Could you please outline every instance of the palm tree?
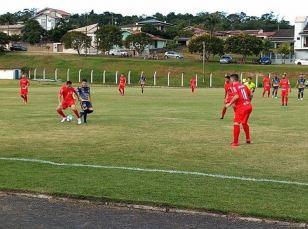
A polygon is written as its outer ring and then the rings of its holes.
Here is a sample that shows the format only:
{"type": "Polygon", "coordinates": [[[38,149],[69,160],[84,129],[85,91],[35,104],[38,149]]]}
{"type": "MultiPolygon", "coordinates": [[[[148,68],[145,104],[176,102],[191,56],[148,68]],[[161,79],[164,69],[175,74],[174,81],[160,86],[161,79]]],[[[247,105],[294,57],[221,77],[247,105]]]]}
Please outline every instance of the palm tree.
{"type": "Polygon", "coordinates": [[[210,34],[212,37],[214,30],[215,32],[217,27],[220,23],[221,25],[221,15],[218,13],[214,13],[207,15],[205,22],[206,27],[210,32],[210,34]]]}

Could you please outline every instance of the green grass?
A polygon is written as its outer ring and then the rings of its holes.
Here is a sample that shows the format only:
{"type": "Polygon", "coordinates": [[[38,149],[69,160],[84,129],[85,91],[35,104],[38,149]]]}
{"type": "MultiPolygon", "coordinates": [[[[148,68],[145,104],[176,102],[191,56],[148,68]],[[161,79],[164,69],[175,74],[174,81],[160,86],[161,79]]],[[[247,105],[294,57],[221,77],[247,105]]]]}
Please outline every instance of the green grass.
{"type": "Polygon", "coordinates": [[[191,55],[185,51],[185,59],[181,60],[167,60],[161,59],[157,61],[145,60],[138,58],[125,58],[98,56],[93,56],[86,58],[82,56],[67,54],[24,53],[19,53],[13,52],[0,55],[0,68],[9,68],[24,67],[37,68],[37,77],[42,78],[44,67],[46,70],[46,78],[54,78],[54,74],[56,67],[58,70],[58,79],[66,80],[67,69],[70,69],[70,75],[72,80],[77,82],[79,69],[82,69],[81,74],[83,78],[90,79],[91,70],[94,70],[94,83],[102,83],[103,79],[103,71],[106,70],[106,84],[115,84],[115,73],[117,71],[126,75],[131,71],[131,82],[134,86],[138,83],[142,70],[148,78],[149,85],[153,85],[153,78],[154,72],[157,72],[157,85],[162,86],[167,86],[167,76],[169,71],[171,77],[170,82],[171,86],[181,86],[181,73],[185,74],[184,81],[184,85],[189,85],[190,78],[198,74],[199,79],[198,83],[199,87],[209,86],[209,77],[212,72],[213,76],[213,87],[222,87],[224,82],[224,75],[234,73],[243,73],[244,77],[252,76],[254,79],[258,72],[260,77],[259,83],[265,75],[272,73],[277,73],[281,76],[285,71],[292,81],[292,84],[295,84],[295,80],[301,72],[308,73],[308,66],[282,65],[274,65],[266,66],[249,64],[251,58],[248,57],[247,64],[219,64],[216,56],[212,61],[205,64],[205,83],[202,82],[202,61],[198,60],[198,54],[191,55]]]}
{"type": "MultiPolygon", "coordinates": [[[[92,85],[93,99],[95,112],[89,116],[87,125],[74,123],[60,123],[61,117],[56,113],[57,95],[60,85],[52,85],[35,83],[30,87],[29,104],[24,105],[19,96],[19,89],[16,81],[0,81],[2,88],[0,92],[2,108],[0,115],[0,157],[11,157],[48,160],[56,162],[135,167],[155,169],[178,170],[246,177],[304,182],[308,183],[307,131],[304,114],[308,112],[307,100],[297,101],[297,92],[291,92],[289,107],[281,107],[279,99],[261,99],[261,89],[257,90],[253,103],[254,109],[250,120],[252,144],[246,145],[242,131],[240,141],[240,147],[231,148],[233,126],[232,123],[233,111],[228,109],[225,120],[220,120],[224,91],[220,89],[198,89],[193,95],[188,88],[168,89],[146,88],[145,94],[141,95],[140,89],[127,87],[125,97],[119,96],[116,87],[92,85]]],[[[304,186],[231,180],[198,176],[74,167],[60,167],[27,162],[0,161],[0,189],[29,191],[126,202],[142,203],[225,212],[234,212],[240,214],[308,222],[307,195],[308,187],[304,186]]],[[[65,114],[73,114],[68,110],[65,114]]]]}

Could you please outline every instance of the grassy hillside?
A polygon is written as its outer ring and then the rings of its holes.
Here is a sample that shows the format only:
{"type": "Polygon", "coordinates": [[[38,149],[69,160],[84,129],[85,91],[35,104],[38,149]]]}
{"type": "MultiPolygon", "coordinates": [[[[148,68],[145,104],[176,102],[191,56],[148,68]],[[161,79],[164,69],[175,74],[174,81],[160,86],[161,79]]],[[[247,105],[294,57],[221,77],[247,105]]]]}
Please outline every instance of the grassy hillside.
{"type": "Polygon", "coordinates": [[[82,56],[67,54],[23,53],[19,53],[13,52],[0,55],[0,68],[17,68],[28,67],[33,69],[37,68],[37,77],[41,78],[43,74],[43,69],[46,68],[46,78],[54,78],[54,71],[58,67],[58,78],[65,80],[67,71],[69,68],[72,81],[77,81],[79,69],[82,69],[82,78],[86,78],[90,79],[91,70],[94,70],[94,79],[95,83],[102,83],[103,70],[106,70],[106,84],[115,84],[115,73],[117,71],[126,75],[131,71],[131,84],[138,84],[140,74],[143,70],[148,79],[148,84],[153,86],[153,78],[154,72],[157,72],[157,86],[166,86],[168,72],[170,72],[170,86],[181,86],[181,74],[184,73],[185,86],[189,86],[189,79],[198,73],[198,86],[209,86],[209,75],[213,73],[213,87],[221,87],[224,81],[223,77],[225,74],[238,73],[243,73],[244,77],[250,76],[255,77],[258,72],[262,80],[267,73],[277,73],[280,75],[285,71],[292,80],[302,72],[308,72],[308,66],[282,65],[272,65],[268,66],[256,65],[251,64],[251,59],[247,59],[247,64],[218,64],[218,58],[214,58],[212,61],[205,64],[205,83],[202,82],[202,61],[198,59],[198,55],[192,55],[184,51],[185,59],[181,60],[167,60],[161,59],[157,61],[149,60],[144,60],[140,58],[127,58],[96,56],[91,56],[87,58],[82,56]]]}

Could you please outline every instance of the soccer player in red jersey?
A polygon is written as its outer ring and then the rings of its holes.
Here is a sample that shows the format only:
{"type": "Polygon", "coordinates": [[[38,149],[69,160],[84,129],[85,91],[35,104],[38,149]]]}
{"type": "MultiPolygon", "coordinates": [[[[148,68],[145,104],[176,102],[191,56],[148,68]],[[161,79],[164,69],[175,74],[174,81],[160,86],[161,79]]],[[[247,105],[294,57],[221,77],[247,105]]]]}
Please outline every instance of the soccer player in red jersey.
{"type": "Polygon", "coordinates": [[[30,84],[28,80],[28,78],[27,80],[24,74],[22,74],[20,81],[20,95],[22,98],[24,103],[27,103],[28,101],[28,96],[27,98],[28,92],[28,88],[30,84]]]}
{"type": "Polygon", "coordinates": [[[286,73],[284,73],[281,80],[280,79],[280,84],[282,100],[282,106],[286,105],[287,107],[288,103],[288,94],[289,90],[291,93],[291,90],[290,83],[288,79],[286,79],[286,73]]]}
{"type": "Polygon", "coordinates": [[[67,81],[65,86],[62,87],[60,91],[58,96],[58,100],[59,104],[56,110],[63,118],[61,121],[62,123],[66,121],[66,116],[63,112],[63,110],[67,109],[69,107],[73,110],[76,115],[78,119],[78,124],[81,124],[81,121],[79,113],[77,109],[76,110],[75,101],[73,95],[74,93],[77,97],[79,102],[81,102],[81,100],[78,94],[72,85],[72,83],[71,81],[67,81]],[[63,97],[63,101],[61,103],[61,97],[63,97]]]}
{"type": "Polygon", "coordinates": [[[196,80],[193,76],[190,81],[191,89],[192,93],[194,93],[196,85],[196,80]]]}
{"type": "Polygon", "coordinates": [[[123,73],[122,73],[120,77],[119,90],[120,94],[123,96],[124,96],[124,92],[126,81],[126,79],[123,73]]]}
{"type": "MultiPolygon", "coordinates": [[[[231,82],[230,81],[230,76],[225,76],[225,83],[224,87],[225,91],[224,101],[224,105],[231,102],[231,101],[233,97],[233,86],[231,82]]],[[[224,117],[226,113],[227,107],[226,109],[225,105],[222,111],[222,115],[220,119],[224,119],[224,117]]]]}
{"type": "Polygon", "coordinates": [[[233,96],[234,96],[230,102],[225,105],[225,107],[228,107],[234,104],[235,104],[236,110],[235,108],[234,127],[234,140],[231,144],[231,146],[239,146],[239,144],[240,124],[242,124],[244,131],[246,135],[246,143],[250,143],[251,142],[250,137],[250,132],[248,122],[249,117],[252,111],[252,106],[250,101],[251,95],[252,92],[248,89],[248,87],[238,82],[238,76],[237,74],[233,74],[230,76],[231,82],[233,85],[233,96]]]}
{"type": "Polygon", "coordinates": [[[270,86],[271,88],[269,76],[266,76],[263,80],[263,86],[264,90],[262,96],[263,98],[267,90],[268,94],[268,97],[270,97],[270,86]]]}

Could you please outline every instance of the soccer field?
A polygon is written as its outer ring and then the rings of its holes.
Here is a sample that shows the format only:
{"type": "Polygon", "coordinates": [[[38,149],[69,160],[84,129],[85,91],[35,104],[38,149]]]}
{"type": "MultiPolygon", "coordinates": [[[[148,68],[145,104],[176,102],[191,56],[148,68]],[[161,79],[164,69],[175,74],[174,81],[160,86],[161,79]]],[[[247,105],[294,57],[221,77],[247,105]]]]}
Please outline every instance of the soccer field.
{"type": "MultiPolygon", "coordinates": [[[[142,96],[140,88],[126,87],[125,96],[120,96],[116,87],[110,87],[91,85],[93,99],[94,113],[88,116],[88,124],[77,125],[76,119],[71,123],[60,123],[61,118],[55,110],[57,105],[57,95],[61,85],[32,85],[29,89],[29,103],[25,106],[19,96],[18,82],[4,85],[0,91],[2,110],[0,114],[0,189],[5,190],[18,190],[67,195],[84,198],[149,204],[237,213],[241,214],[304,221],[308,222],[308,152],[307,130],[305,118],[308,111],[308,100],[298,101],[296,89],[291,93],[288,107],[281,107],[281,99],[261,98],[261,89],[257,89],[253,102],[253,111],[250,121],[252,145],[245,144],[244,132],[241,130],[240,147],[229,147],[233,139],[233,110],[229,109],[224,120],[219,119],[223,104],[224,89],[197,89],[195,95],[187,88],[145,88],[145,92],[142,96]],[[18,158],[23,160],[6,160],[6,158],[18,158]],[[24,159],[36,159],[40,161],[28,161],[24,159]]],[[[65,114],[74,114],[69,109],[65,114]]]]}

